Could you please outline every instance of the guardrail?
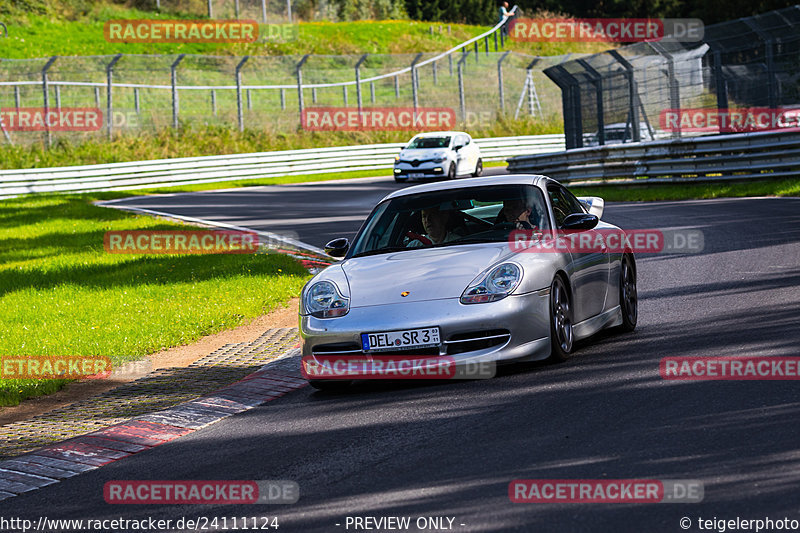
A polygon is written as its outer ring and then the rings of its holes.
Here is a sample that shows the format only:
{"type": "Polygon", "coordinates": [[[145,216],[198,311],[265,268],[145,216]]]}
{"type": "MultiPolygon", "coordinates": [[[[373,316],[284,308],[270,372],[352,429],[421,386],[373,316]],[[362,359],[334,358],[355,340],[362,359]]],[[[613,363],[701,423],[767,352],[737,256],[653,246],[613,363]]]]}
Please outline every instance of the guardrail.
{"type": "Polygon", "coordinates": [[[578,149],[548,154],[519,156],[509,159],[509,171],[513,173],[534,173],[546,175],[560,181],[581,181],[623,183],[687,182],[800,176],[800,129],[787,131],[755,132],[625,144],[578,149]]]}
{"type": "MultiPolygon", "coordinates": [[[[0,170],[0,198],[35,193],[104,191],[138,189],[275,177],[302,174],[320,174],[348,171],[389,169],[393,167],[395,157],[405,143],[380,144],[199,157],[37,169],[0,170]]],[[[551,152],[564,149],[564,135],[529,136],[474,139],[481,149],[483,161],[504,160],[515,155],[551,152]]]]}

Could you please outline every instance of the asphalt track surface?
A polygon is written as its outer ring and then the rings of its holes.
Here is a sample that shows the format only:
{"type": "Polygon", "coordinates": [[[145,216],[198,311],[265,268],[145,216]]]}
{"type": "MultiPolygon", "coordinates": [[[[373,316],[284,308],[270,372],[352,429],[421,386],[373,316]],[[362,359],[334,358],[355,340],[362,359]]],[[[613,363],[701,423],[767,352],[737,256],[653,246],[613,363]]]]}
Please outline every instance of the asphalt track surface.
{"type": "MultiPolygon", "coordinates": [[[[0,516],[83,519],[278,516],[281,532],[344,531],[349,516],[420,516],[454,517],[453,531],[635,532],[642,531],[700,531],[698,519],[800,519],[800,381],[665,381],[659,377],[659,360],[667,356],[800,356],[800,199],[764,199],[608,204],[603,218],[624,228],[692,228],[704,231],[705,250],[700,254],[639,256],[640,325],[633,334],[603,333],[580,345],[574,358],[565,364],[511,367],[492,380],[414,385],[362,385],[345,394],[319,393],[308,387],[159,447],[62,482],[0,503],[0,516]],[[289,479],[300,483],[301,501],[285,506],[109,505],[102,498],[106,481],[136,479],[289,479]],[[701,503],[578,503],[516,504],[509,502],[508,485],[513,479],[686,479],[703,481],[706,495],[701,503]],[[679,526],[682,517],[691,520],[688,529],[679,526]]],[[[397,186],[387,181],[294,186],[279,198],[273,188],[173,196],[168,208],[187,214],[270,229],[295,227],[300,238],[318,245],[330,237],[354,231],[372,201],[397,186]],[[280,220],[271,218],[281,201],[280,220]]],[[[159,199],[148,199],[140,204],[154,209],[159,199]]]]}

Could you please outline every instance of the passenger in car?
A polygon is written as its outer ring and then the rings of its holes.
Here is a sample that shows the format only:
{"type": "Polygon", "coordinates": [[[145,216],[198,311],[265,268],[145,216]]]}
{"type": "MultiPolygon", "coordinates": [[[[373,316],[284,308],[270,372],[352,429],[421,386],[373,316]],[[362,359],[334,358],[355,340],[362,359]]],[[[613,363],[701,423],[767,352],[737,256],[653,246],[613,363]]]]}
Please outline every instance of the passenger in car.
{"type": "Polygon", "coordinates": [[[406,246],[411,247],[418,247],[433,244],[439,244],[458,240],[464,236],[463,230],[455,225],[457,218],[453,216],[453,211],[449,210],[441,210],[437,207],[424,209],[421,212],[422,223],[425,234],[424,236],[414,236],[412,241],[406,246]]]}

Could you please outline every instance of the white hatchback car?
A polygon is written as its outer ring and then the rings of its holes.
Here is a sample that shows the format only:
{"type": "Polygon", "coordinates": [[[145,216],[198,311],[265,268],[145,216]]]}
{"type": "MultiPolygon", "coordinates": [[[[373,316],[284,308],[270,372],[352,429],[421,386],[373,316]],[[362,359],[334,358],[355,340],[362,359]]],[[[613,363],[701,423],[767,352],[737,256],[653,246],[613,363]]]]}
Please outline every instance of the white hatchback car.
{"type": "Polygon", "coordinates": [[[394,171],[394,177],[396,182],[404,182],[410,179],[415,179],[445,177],[449,179],[453,179],[460,175],[470,174],[475,177],[479,176],[483,170],[483,165],[479,148],[469,134],[462,132],[447,131],[417,134],[395,158],[394,171]]]}

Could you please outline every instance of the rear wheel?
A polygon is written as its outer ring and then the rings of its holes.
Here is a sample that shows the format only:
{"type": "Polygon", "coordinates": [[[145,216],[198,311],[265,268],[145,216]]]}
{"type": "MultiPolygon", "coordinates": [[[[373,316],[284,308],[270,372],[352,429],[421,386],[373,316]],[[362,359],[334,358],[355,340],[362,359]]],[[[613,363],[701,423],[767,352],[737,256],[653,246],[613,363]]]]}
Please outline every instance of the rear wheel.
{"type": "Polygon", "coordinates": [[[475,170],[472,174],[473,177],[477,177],[481,175],[483,171],[483,166],[482,159],[479,158],[477,162],[475,170]]]}
{"type": "Polygon", "coordinates": [[[625,332],[633,332],[637,324],[638,314],[638,296],[636,284],[636,274],[632,258],[628,255],[624,255],[621,262],[620,273],[620,305],[622,316],[622,324],[619,329],[625,332]]]}
{"type": "Polygon", "coordinates": [[[448,170],[447,178],[448,180],[452,180],[456,178],[456,168],[455,163],[451,163],[448,170]]]}
{"type": "Polygon", "coordinates": [[[551,286],[550,299],[551,361],[558,362],[565,361],[571,357],[573,346],[572,312],[569,292],[561,276],[556,276],[551,286]]]}

